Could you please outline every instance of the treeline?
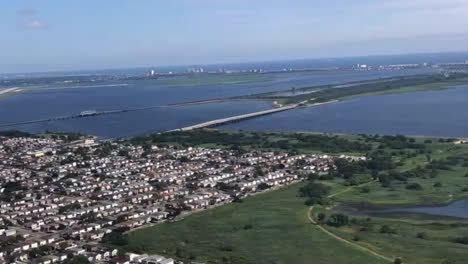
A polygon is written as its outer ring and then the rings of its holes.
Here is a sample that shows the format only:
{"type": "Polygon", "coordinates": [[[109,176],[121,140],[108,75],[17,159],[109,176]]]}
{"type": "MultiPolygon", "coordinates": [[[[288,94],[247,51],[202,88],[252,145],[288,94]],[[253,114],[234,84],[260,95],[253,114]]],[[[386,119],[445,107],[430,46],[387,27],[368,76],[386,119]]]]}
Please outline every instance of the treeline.
{"type": "Polygon", "coordinates": [[[33,134],[16,130],[7,130],[5,131],[0,131],[0,136],[5,137],[37,137],[33,134]]]}
{"type": "Polygon", "coordinates": [[[426,149],[426,145],[421,143],[417,143],[415,138],[407,137],[403,135],[382,135],[384,136],[377,135],[371,136],[373,135],[359,135],[364,138],[365,142],[379,143],[379,147],[377,147],[381,149],[388,148],[395,150],[408,149],[413,149],[417,150],[426,149]]]}
{"type": "Polygon", "coordinates": [[[9,138],[18,137],[37,138],[49,136],[53,139],[55,140],[59,139],[64,141],[65,142],[70,142],[82,139],[83,138],[87,136],[85,135],[80,133],[70,132],[52,132],[46,131],[45,134],[34,134],[17,130],[7,130],[3,131],[0,131],[0,136],[9,138]]]}
{"type": "Polygon", "coordinates": [[[344,139],[337,136],[331,136],[315,134],[304,134],[296,133],[292,134],[278,133],[237,132],[208,131],[206,130],[195,130],[186,132],[176,132],[166,133],[134,138],[130,140],[131,143],[139,145],[152,144],[179,144],[185,147],[209,144],[221,145],[237,149],[242,148],[291,151],[300,152],[300,150],[310,150],[321,151],[329,153],[348,152],[354,152],[365,153],[371,149],[371,145],[366,143],[344,139]]]}

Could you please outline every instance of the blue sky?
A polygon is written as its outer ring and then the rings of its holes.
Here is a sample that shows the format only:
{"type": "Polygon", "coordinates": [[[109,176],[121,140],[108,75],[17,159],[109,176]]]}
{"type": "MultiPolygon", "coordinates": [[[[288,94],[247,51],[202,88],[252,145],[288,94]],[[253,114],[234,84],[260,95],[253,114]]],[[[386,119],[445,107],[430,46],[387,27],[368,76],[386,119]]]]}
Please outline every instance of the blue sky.
{"type": "Polygon", "coordinates": [[[233,62],[388,54],[454,51],[468,50],[468,0],[462,0],[2,0],[0,6],[0,72],[53,71],[167,65],[202,64],[233,62]]]}

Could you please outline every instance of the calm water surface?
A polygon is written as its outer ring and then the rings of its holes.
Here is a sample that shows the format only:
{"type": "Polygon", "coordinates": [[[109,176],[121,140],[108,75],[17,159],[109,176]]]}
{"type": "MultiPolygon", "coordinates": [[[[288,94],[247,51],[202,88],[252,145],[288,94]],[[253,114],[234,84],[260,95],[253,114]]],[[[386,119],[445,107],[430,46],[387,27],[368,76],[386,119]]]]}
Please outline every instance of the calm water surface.
{"type": "Polygon", "coordinates": [[[224,129],[270,131],[302,131],[336,133],[347,133],[424,135],[433,136],[468,137],[468,85],[440,91],[433,91],[377,96],[369,96],[332,104],[315,107],[297,109],[226,125],[220,128],[224,129]]]}
{"type": "MultiPolygon", "coordinates": [[[[78,132],[98,136],[102,138],[113,138],[128,137],[148,134],[175,129],[200,123],[216,119],[260,111],[272,108],[271,103],[262,101],[248,101],[244,102],[228,102],[185,106],[179,107],[166,107],[147,110],[108,115],[99,116],[77,119],[40,123],[18,126],[14,127],[15,129],[35,133],[40,133],[46,131],[57,131],[78,132]]],[[[3,110],[0,105],[0,112],[3,110]]]]}
{"type": "Polygon", "coordinates": [[[448,205],[436,207],[422,207],[404,208],[400,208],[381,211],[383,212],[399,212],[420,213],[433,215],[448,216],[453,217],[468,218],[468,199],[463,199],[465,200],[460,200],[452,203],[448,205]]]}
{"type": "MultiPolygon", "coordinates": [[[[69,89],[29,90],[0,100],[0,124],[51,118],[61,116],[74,115],[86,110],[104,111],[122,109],[128,109],[217,98],[252,94],[283,90],[293,87],[300,87],[339,83],[421,73],[428,70],[408,70],[404,71],[342,71],[266,74],[273,80],[269,81],[229,84],[187,85],[168,85],[160,80],[125,81],[126,86],[120,86],[93,88],[88,87],[69,89]]],[[[31,132],[58,131],[76,131],[96,135],[107,138],[124,137],[164,131],[215,119],[258,111],[273,107],[269,103],[259,102],[233,102],[229,103],[158,109],[82,119],[52,122],[32,125],[3,128],[0,129],[18,129],[31,132]]],[[[121,84],[122,82],[112,81],[104,84],[121,84]]],[[[56,88],[65,84],[55,84],[50,86],[56,88]]],[[[77,84],[64,85],[76,87],[77,84]]]]}

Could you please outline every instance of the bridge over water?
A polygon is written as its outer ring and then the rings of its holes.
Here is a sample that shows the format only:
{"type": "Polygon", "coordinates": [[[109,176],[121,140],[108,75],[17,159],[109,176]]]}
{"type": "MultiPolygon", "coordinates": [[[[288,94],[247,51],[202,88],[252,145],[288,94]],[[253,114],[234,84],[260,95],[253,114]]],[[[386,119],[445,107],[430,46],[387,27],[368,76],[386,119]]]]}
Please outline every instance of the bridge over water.
{"type": "Polygon", "coordinates": [[[236,122],[243,120],[257,117],[271,114],[285,111],[293,109],[297,107],[298,107],[298,103],[293,105],[292,105],[271,109],[257,112],[246,114],[231,117],[214,120],[201,123],[186,127],[169,131],[167,132],[178,131],[186,131],[203,128],[215,127],[220,126],[224,124],[236,122]]]}

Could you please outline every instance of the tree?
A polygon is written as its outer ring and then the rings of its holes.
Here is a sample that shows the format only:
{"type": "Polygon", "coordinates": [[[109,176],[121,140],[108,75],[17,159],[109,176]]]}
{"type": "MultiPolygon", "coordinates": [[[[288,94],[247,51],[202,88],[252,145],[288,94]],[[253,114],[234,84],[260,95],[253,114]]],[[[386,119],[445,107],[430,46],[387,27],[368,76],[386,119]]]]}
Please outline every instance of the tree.
{"type": "Polygon", "coordinates": [[[328,225],[336,227],[339,227],[350,224],[349,223],[349,218],[347,215],[341,214],[335,214],[331,215],[327,222],[327,226],[328,225]]]}
{"type": "Polygon", "coordinates": [[[427,233],[423,232],[418,232],[420,233],[417,233],[416,237],[420,239],[427,239],[427,233]]]}
{"type": "Polygon", "coordinates": [[[127,236],[120,232],[114,231],[112,232],[104,235],[101,242],[106,243],[108,243],[117,246],[124,246],[128,244],[128,240],[127,236]]]}
{"type": "Polygon", "coordinates": [[[313,182],[299,189],[301,195],[308,198],[305,203],[308,206],[312,206],[316,204],[325,204],[327,201],[326,197],[329,192],[330,192],[331,188],[331,187],[325,185],[320,183],[316,183],[313,182]]]}
{"type": "Polygon", "coordinates": [[[380,233],[395,234],[396,232],[396,230],[387,225],[383,225],[380,229],[380,233]]]}
{"type": "Polygon", "coordinates": [[[406,187],[406,189],[411,190],[423,190],[423,188],[420,184],[416,183],[410,183],[412,184],[408,184],[406,187]]]}
{"type": "Polygon", "coordinates": [[[455,242],[458,243],[468,245],[468,236],[463,236],[465,237],[460,237],[455,239],[455,242]]]}
{"type": "Polygon", "coordinates": [[[305,186],[300,188],[300,194],[301,192],[302,196],[309,197],[322,197],[326,195],[330,192],[331,188],[329,186],[319,183],[310,183],[305,186]]]}
{"type": "Polygon", "coordinates": [[[252,229],[253,227],[254,226],[250,224],[246,224],[243,229],[246,230],[252,229]]]}
{"type": "Polygon", "coordinates": [[[258,189],[262,191],[263,190],[269,189],[271,187],[269,185],[265,183],[262,183],[258,185],[258,189]]]}
{"type": "Polygon", "coordinates": [[[361,193],[368,193],[372,190],[367,186],[365,186],[361,188],[361,193]]]}
{"type": "Polygon", "coordinates": [[[317,216],[317,222],[321,223],[325,220],[326,216],[324,213],[319,213],[317,216]]]}
{"type": "Polygon", "coordinates": [[[91,263],[86,257],[78,255],[79,256],[73,256],[70,260],[65,263],[69,264],[91,264],[91,263]]]}

